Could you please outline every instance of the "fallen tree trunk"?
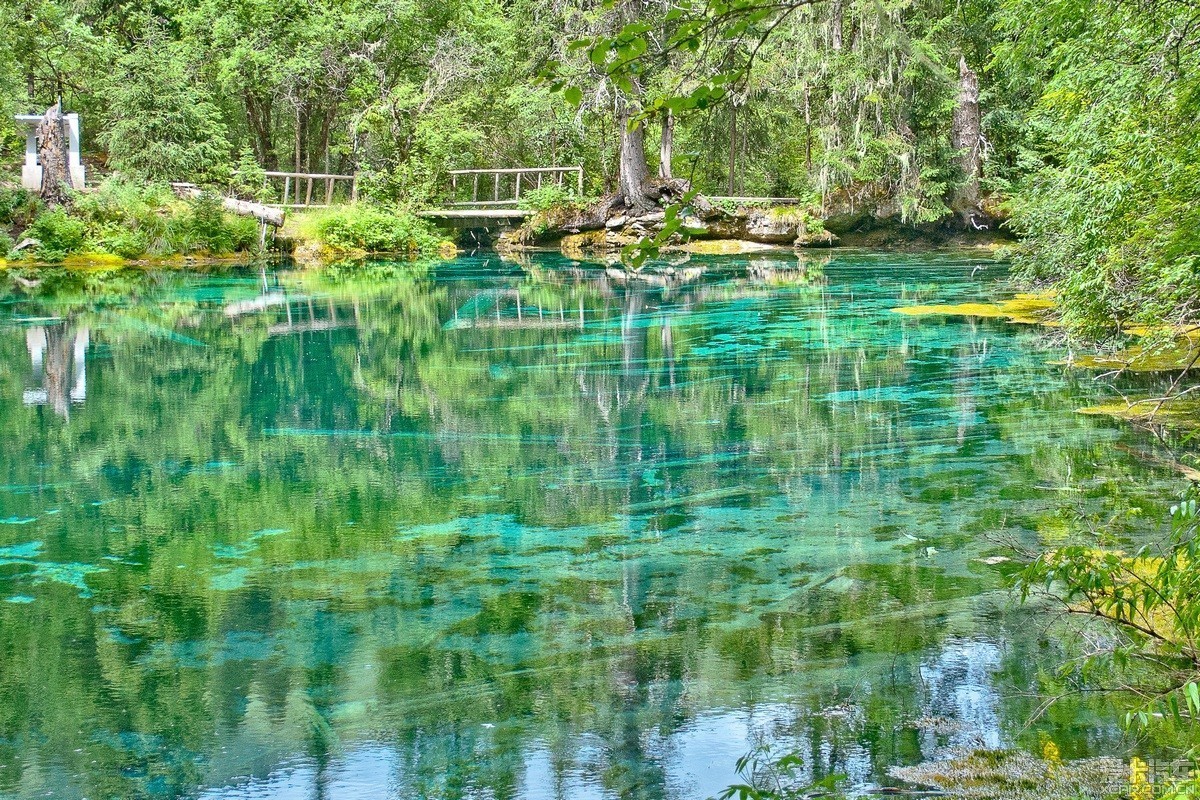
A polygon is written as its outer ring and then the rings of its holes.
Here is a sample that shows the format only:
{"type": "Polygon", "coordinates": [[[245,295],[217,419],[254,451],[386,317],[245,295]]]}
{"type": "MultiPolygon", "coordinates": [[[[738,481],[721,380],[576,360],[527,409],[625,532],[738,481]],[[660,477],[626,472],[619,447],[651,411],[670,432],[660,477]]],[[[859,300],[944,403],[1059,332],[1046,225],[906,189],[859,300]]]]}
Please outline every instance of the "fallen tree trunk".
{"type": "MultiPolygon", "coordinates": [[[[237,215],[254,217],[265,223],[277,228],[282,228],[285,218],[285,212],[281,209],[227,197],[222,199],[222,207],[226,210],[237,215]]],[[[203,192],[195,184],[185,183],[171,183],[172,188],[178,196],[188,199],[195,199],[201,196],[203,192]]]]}

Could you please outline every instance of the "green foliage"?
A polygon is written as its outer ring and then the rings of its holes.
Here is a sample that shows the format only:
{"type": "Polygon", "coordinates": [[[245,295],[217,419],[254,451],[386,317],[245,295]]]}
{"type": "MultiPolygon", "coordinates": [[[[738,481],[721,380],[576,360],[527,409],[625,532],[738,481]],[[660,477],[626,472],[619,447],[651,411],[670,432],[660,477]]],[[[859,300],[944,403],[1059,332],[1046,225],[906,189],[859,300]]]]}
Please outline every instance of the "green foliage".
{"type": "Polygon", "coordinates": [[[0,191],[0,225],[12,225],[25,226],[35,217],[39,209],[39,201],[34,194],[23,188],[16,188],[2,187],[0,191]]]}
{"type": "Polygon", "coordinates": [[[192,203],[188,214],[183,217],[181,228],[186,243],[178,246],[178,252],[200,252],[212,254],[226,254],[254,249],[258,235],[258,224],[256,219],[227,214],[222,208],[220,196],[207,191],[192,203]]]}
{"type": "Polygon", "coordinates": [[[770,745],[763,743],[739,759],[735,765],[742,782],[728,786],[718,796],[717,800],[801,800],[815,796],[834,798],[841,796],[837,789],[844,776],[830,775],[815,783],[800,778],[805,762],[800,753],[790,752],[780,756],[774,753],[770,745]]]}
{"type": "Polygon", "coordinates": [[[200,254],[219,255],[254,250],[258,240],[258,223],[255,219],[231,215],[222,210],[220,196],[206,193],[193,203],[180,200],[165,185],[136,183],[111,178],[92,190],[75,194],[70,210],[60,208],[40,213],[24,234],[40,241],[41,247],[21,254],[42,261],[58,261],[71,254],[93,253],[114,255],[129,259],[180,254],[200,254]]]}
{"type": "Polygon", "coordinates": [[[238,197],[251,199],[263,202],[268,202],[270,193],[266,186],[266,178],[265,171],[258,163],[252,151],[247,147],[242,147],[237,162],[232,169],[229,186],[231,193],[238,197]]]}
{"type": "Polygon", "coordinates": [[[94,251],[116,255],[125,258],[136,258],[148,255],[165,255],[176,251],[168,235],[172,227],[172,217],[178,213],[181,206],[167,187],[155,184],[145,186],[122,180],[108,180],[92,191],[77,195],[72,211],[88,224],[88,238],[94,251]]]}
{"type": "Polygon", "coordinates": [[[521,208],[535,212],[526,224],[526,230],[533,235],[534,240],[539,239],[549,232],[560,230],[565,222],[575,214],[586,209],[589,205],[596,202],[596,198],[580,198],[573,190],[563,186],[551,185],[523,193],[519,204],[521,208]]]}
{"type": "Polygon", "coordinates": [[[391,212],[367,205],[353,205],[337,208],[319,215],[313,225],[317,239],[325,246],[335,250],[348,251],[360,250],[370,253],[411,253],[436,251],[439,241],[432,227],[416,216],[403,212],[391,212]]]}
{"type": "Polygon", "coordinates": [[[109,180],[96,189],[77,196],[73,213],[86,223],[90,250],[130,258],[200,253],[217,255],[251,250],[257,246],[258,228],[255,219],[231,215],[222,210],[220,196],[207,192],[193,202],[180,201],[164,184],[145,185],[121,180],[109,180]]]}
{"type": "Polygon", "coordinates": [[[70,217],[64,209],[57,208],[41,212],[27,230],[26,235],[39,241],[36,253],[38,258],[48,262],[60,261],[68,255],[83,250],[86,234],[86,227],[83,221],[70,217]]]}
{"type": "Polygon", "coordinates": [[[1172,536],[1164,548],[1143,547],[1130,554],[1103,541],[1059,547],[1040,555],[1020,574],[1019,585],[1024,599],[1037,592],[1058,598],[1070,611],[1107,622],[1119,637],[1111,646],[1087,654],[1086,674],[1115,673],[1120,683],[1142,698],[1144,706],[1128,715],[1127,721],[1147,726],[1165,720],[1193,727],[1200,716],[1200,627],[1200,546],[1197,489],[1193,484],[1171,509],[1172,536]]]}
{"type": "Polygon", "coordinates": [[[154,31],[117,63],[109,98],[112,119],[102,135],[113,167],[135,179],[155,181],[188,181],[200,183],[224,183],[229,174],[230,148],[219,110],[202,83],[196,80],[186,59],[186,50],[154,31]]]}
{"type": "Polygon", "coordinates": [[[523,209],[537,211],[548,211],[554,209],[572,207],[584,207],[588,201],[583,198],[579,198],[570,188],[559,185],[549,185],[541,188],[529,190],[523,193],[518,206],[523,209]]]}
{"type": "Polygon", "coordinates": [[[1198,314],[1195,287],[1200,274],[1200,47],[1190,7],[1165,2],[1142,9],[1104,1],[1084,13],[1072,3],[1010,0],[1004,4],[1003,27],[1016,36],[998,47],[996,57],[1017,66],[1037,88],[1037,101],[1030,113],[1027,139],[1035,146],[1028,176],[1020,180],[1013,204],[1015,228],[1027,238],[1017,255],[1017,266],[1025,279],[1053,284],[1060,290],[1065,322],[1088,336],[1109,336],[1125,323],[1182,323],[1198,314]]]}

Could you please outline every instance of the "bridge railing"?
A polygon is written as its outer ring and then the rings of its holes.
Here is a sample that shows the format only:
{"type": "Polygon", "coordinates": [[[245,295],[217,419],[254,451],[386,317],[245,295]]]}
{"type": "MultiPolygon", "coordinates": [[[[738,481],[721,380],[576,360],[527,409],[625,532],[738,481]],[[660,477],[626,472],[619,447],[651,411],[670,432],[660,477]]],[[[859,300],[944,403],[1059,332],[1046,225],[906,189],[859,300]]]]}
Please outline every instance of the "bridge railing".
{"type": "Polygon", "coordinates": [[[583,196],[583,166],[552,166],[546,167],[487,169],[462,169],[449,171],[451,186],[451,207],[515,207],[520,203],[522,192],[550,186],[570,186],[578,195],[583,196]],[[464,200],[468,189],[470,200],[464,200]]]}
{"type": "Polygon", "coordinates": [[[704,195],[711,202],[725,202],[750,205],[797,205],[805,202],[803,198],[795,197],[769,197],[747,196],[732,196],[704,195]]]}
{"type": "Polygon", "coordinates": [[[335,202],[355,202],[357,198],[357,175],[347,175],[277,171],[265,171],[264,176],[264,187],[274,190],[279,190],[278,202],[268,202],[264,204],[282,208],[320,208],[332,206],[335,202]]]}

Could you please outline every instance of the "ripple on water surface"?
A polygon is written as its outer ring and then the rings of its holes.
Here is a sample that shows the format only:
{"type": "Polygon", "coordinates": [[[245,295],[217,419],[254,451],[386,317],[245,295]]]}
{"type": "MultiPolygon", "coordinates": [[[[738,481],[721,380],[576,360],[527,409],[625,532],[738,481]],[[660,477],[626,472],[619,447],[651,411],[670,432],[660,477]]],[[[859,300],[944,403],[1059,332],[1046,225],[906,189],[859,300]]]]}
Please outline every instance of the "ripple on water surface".
{"type": "MultiPolygon", "coordinates": [[[[806,775],[839,772],[862,784],[954,744],[1036,741],[1026,694],[1055,648],[1004,593],[1003,541],[1059,542],[1073,513],[1141,509],[1152,520],[1174,477],[1132,457],[1132,432],[1073,411],[1104,399],[1093,381],[1052,365],[1033,328],[993,319],[902,316],[891,308],[998,300],[1000,268],[955,255],[848,254],[814,259],[786,254],[692,260],[702,271],[668,286],[626,283],[555,256],[535,257],[524,269],[472,257],[444,264],[375,264],[348,272],[135,275],[136,293],[74,278],[0,303],[0,446],[6,457],[0,492],[0,706],[0,796],[397,797],[704,798],[735,779],[734,761],[761,740],[804,752],[806,775]]],[[[1116,745],[1116,712],[1076,703],[1038,723],[1069,756],[1116,745]]]]}

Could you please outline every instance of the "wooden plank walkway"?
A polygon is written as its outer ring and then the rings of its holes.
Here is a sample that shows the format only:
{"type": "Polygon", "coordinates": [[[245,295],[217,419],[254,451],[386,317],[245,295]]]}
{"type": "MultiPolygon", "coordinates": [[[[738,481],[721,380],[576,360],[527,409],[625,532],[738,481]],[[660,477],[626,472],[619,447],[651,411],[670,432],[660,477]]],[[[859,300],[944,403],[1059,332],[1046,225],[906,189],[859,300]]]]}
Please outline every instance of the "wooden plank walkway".
{"type": "Polygon", "coordinates": [[[430,209],[418,211],[418,216],[430,219],[503,219],[522,220],[530,216],[535,212],[525,209],[508,209],[486,208],[480,209],[454,208],[452,209],[430,209]]]}

